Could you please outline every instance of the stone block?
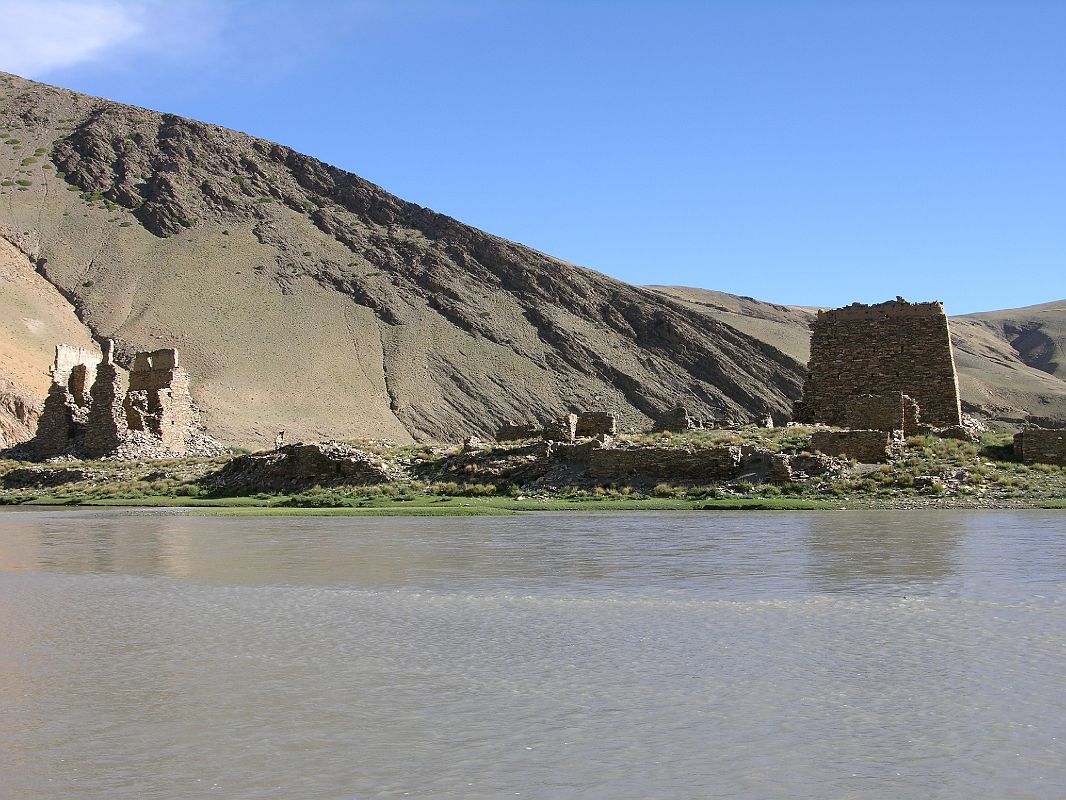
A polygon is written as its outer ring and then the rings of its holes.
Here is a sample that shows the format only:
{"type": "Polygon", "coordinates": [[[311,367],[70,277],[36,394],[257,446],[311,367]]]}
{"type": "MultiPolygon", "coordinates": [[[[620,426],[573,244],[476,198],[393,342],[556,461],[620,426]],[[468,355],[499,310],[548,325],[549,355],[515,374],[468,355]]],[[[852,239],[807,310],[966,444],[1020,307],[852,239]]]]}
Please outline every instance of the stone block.
{"type": "Polygon", "coordinates": [[[652,431],[661,432],[684,432],[704,428],[703,422],[689,415],[685,407],[678,406],[660,415],[655,421],[652,431]]]}
{"type": "Polygon", "coordinates": [[[576,438],[577,424],[578,418],[576,414],[571,413],[558,420],[545,425],[542,434],[542,438],[547,441],[570,443],[574,442],[576,438]]]}
{"type": "Polygon", "coordinates": [[[730,480],[736,475],[740,467],[742,457],[740,447],[712,448],[600,448],[589,451],[587,476],[600,483],[653,485],[661,482],[696,485],[730,480]]]}

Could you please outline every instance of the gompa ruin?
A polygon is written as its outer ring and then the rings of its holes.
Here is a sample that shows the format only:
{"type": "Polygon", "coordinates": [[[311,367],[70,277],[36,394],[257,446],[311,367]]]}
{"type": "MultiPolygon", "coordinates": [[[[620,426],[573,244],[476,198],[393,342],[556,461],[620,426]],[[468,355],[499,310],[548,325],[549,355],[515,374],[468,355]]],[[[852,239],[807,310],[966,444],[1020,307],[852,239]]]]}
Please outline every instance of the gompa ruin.
{"type": "Polygon", "coordinates": [[[110,456],[130,458],[175,456],[216,452],[221,449],[197,428],[187,372],[179,366],[177,350],[167,349],[136,353],[128,373],[113,362],[111,341],[105,341],[101,353],[59,344],[51,370],[52,382],[38,424],[36,435],[27,446],[37,458],[64,456],[99,458],[110,456]]]}
{"type": "Polygon", "coordinates": [[[855,303],[847,307],[820,312],[812,323],[811,353],[803,396],[793,412],[797,422],[820,423],[846,428],[915,431],[920,423],[936,429],[962,425],[958,384],[947,320],[942,302],[911,303],[901,298],[874,305],[855,303]]]}

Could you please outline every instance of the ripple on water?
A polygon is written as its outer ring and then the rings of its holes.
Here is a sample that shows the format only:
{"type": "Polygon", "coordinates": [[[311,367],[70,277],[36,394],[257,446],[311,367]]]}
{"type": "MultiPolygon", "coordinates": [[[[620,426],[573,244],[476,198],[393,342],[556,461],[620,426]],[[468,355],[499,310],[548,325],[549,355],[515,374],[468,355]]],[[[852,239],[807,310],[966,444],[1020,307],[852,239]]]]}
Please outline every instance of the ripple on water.
{"type": "MultiPolygon", "coordinates": [[[[0,730],[0,759],[8,796],[41,798],[300,797],[653,797],[1057,797],[1066,794],[1065,620],[1062,546],[1023,516],[1029,573],[1009,555],[1010,530],[962,522],[955,533],[935,533],[950,543],[919,580],[914,563],[834,564],[819,548],[829,533],[763,536],[765,551],[744,557],[732,534],[665,517],[658,547],[690,554],[682,571],[670,566],[686,558],[659,556],[646,526],[631,546],[603,534],[578,549],[583,567],[559,568],[577,548],[542,532],[525,542],[496,520],[473,522],[469,542],[442,542],[427,528],[374,528],[374,536],[394,538],[373,553],[389,569],[373,571],[363,562],[346,584],[337,565],[373,544],[344,528],[327,528],[319,553],[290,553],[288,565],[269,563],[227,582],[210,559],[261,564],[280,558],[277,530],[259,553],[254,532],[215,530],[143,540],[133,531],[113,529],[110,553],[97,542],[61,540],[41,549],[47,556],[0,575],[0,696],[7,720],[0,730]],[[141,568],[145,551],[174,553],[180,543],[188,573],[141,568]],[[554,571],[533,569],[546,549],[554,571]],[[469,556],[477,574],[462,573],[461,554],[469,556]],[[78,569],[89,553],[97,567],[78,569]]],[[[581,535],[582,522],[556,536],[581,535]]]]}

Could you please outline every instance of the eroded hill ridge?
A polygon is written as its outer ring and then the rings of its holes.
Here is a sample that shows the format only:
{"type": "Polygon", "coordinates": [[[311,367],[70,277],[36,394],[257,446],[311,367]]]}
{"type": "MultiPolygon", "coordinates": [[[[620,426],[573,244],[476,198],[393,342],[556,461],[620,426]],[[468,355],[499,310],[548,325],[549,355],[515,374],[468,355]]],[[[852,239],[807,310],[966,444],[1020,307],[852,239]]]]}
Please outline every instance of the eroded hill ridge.
{"type": "Polygon", "coordinates": [[[490,433],[509,418],[553,418],[574,408],[607,408],[628,424],[643,425],[680,401],[705,417],[743,419],[774,413],[785,417],[800,392],[803,367],[778,349],[667,298],[504,240],[403,200],[354,175],[283,146],[211,125],[94,98],[5,75],[0,77],[0,165],[29,184],[8,187],[0,204],[0,221],[40,238],[37,270],[64,294],[97,340],[115,339],[117,362],[128,362],[134,353],[177,344],[182,350],[209,429],[223,440],[252,445],[269,442],[275,429],[286,428],[300,438],[332,436],[454,440],[470,433],[490,433]]]}
{"type": "MultiPolygon", "coordinates": [[[[274,143],[216,126],[94,98],[0,73],[0,273],[17,278],[0,300],[5,348],[0,348],[0,445],[23,439],[32,431],[48,385],[42,354],[61,341],[82,346],[114,339],[116,363],[129,367],[136,353],[178,347],[191,378],[193,398],[210,432],[226,443],[267,447],[282,428],[294,439],[370,438],[455,441],[470,434],[490,435],[510,419],[549,423],[574,410],[605,409],[627,430],[641,429],[681,404],[697,418],[739,422],[788,418],[801,391],[813,312],[704,290],[632,286],[504,240],[403,200],[350,173],[274,143]]],[[[1058,304],[957,318],[951,322],[963,409],[1014,423],[1066,424],[1066,385],[1063,381],[1066,305],[1058,304]]]]}

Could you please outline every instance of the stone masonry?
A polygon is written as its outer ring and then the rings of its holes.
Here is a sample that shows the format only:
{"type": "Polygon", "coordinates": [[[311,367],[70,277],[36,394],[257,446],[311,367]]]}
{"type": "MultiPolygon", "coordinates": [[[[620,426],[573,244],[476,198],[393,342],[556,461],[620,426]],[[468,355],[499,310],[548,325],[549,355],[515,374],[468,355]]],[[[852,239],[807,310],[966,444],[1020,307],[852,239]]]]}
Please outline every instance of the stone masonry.
{"type": "Polygon", "coordinates": [[[658,417],[655,421],[653,430],[659,432],[684,432],[701,429],[705,426],[702,421],[690,416],[686,408],[679,405],[658,417]]]}
{"type": "Polygon", "coordinates": [[[898,450],[902,442],[901,437],[895,432],[876,430],[847,430],[843,431],[814,431],[811,436],[811,449],[827,456],[849,458],[861,463],[879,463],[889,461],[898,450]]]}
{"type": "Polygon", "coordinates": [[[1028,429],[1017,433],[1014,437],[1014,446],[1015,454],[1025,463],[1042,463],[1066,466],[1066,430],[1028,429]]]}
{"type": "Polygon", "coordinates": [[[637,483],[652,484],[660,482],[697,484],[725,481],[735,477],[741,462],[741,448],[733,446],[698,449],[668,448],[596,448],[589,452],[586,473],[593,481],[623,485],[637,483]]]}
{"type": "Polygon", "coordinates": [[[863,395],[853,398],[851,404],[843,410],[843,415],[840,423],[843,427],[855,429],[870,429],[886,431],[902,430],[907,435],[913,435],[918,429],[921,422],[919,405],[910,397],[900,392],[882,395],[863,395]]]}
{"type": "Polygon", "coordinates": [[[614,436],[617,432],[617,425],[615,416],[607,412],[583,412],[578,414],[575,433],[576,438],[590,438],[602,435],[614,436]]]}
{"type": "Polygon", "coordinates": [[[93,351],[61,344],[57,346],[53,364],[50,369],[52,380],[38,423],[37,432],[32,445],[33,452],[40,458],[47,458],[74,453],[84,432],[89,411],[90,399],[87,391],[88,371],[99,363],[101,356],[93,351]]]}
{"type": "Polygon", "coordinates": [[[517,423],[512,421],[504,424],[498,429],[495,437],[498,442],[525,440],[530,439],[540,438],[543,432],[541,427],[533,423],[517,423]]]}
{"type": "Polygon", "coordinates": [[[811,354],[803,398],[794,408],[795,421],[845,426],[853,422],[851,408],[857,398],[864,396],[898,397],[901,393],[912,399],[920,409],[923,423],[937,427],[961,425],[961,413],[958,386],[947,319],[941,302],[910,303],[899,298],[876,305],[853,304],[843,308],[820,312],[812,325],[811,354]]]}
{"type": "Polygon", "coordinates": [[[194,421],[193,409],[189,389],[189,379],[186,371],[178,365],[177,352],[171,348],[136,354],[131,367],[129,389],[123,405],[128,430],[146,432],[158,439],[162,447],[177,454],[185,453],[188,433],[194,421]]]}
{"type": "Polygon", "coordinates": [[[33,453],[42,459],[65,454],[98,459],[107,456],[128,458],[184,455],[190,453],[190,445],[198,454],[210,454],[222,448],[195,427],[195,411],[190,397],[188,373],[179,366],[176,350],[167,349],[135,354],[127,385],[126,373],[113,362],[111,341],[106,341],[101,354],[60,345],[52,369],[53,382],[39,420],[36,435],[30,444],[33,453]],[[89,369],[94,372],[90,388],[89,369]]]}
{"type": "Polygon", "coordinates": [[[95,379],[90,390],[91,401],[82,448],[88,457],[97,458],[110,454],[123,444],[127,428],[123,409],[124,377],[112,360],[112,351],[111,342],[107,341],[104,347],[103,359],[96,367],[95,379]]]}

